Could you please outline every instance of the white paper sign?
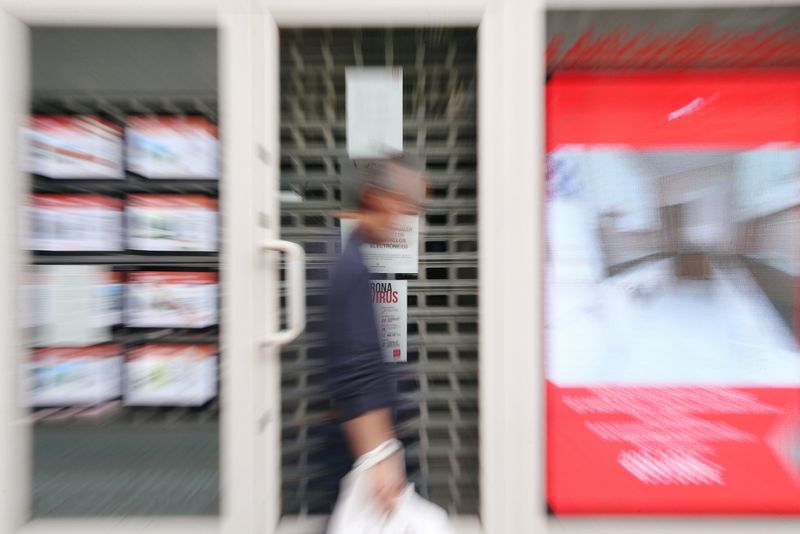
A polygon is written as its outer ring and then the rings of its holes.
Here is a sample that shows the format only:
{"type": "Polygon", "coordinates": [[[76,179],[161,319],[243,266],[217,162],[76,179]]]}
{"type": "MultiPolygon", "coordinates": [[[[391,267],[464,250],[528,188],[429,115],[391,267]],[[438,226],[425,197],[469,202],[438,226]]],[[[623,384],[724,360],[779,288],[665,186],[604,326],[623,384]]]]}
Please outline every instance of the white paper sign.
{"type": "Polygon", "coordinates": [[[407,281],[390,280],[380,281],[370,281],[370,289],[375,310],[378,329],[385,360],[392,362],[407,362],[407,281]]]}
{"type": "MultiPolygon", "coordinates": [[[[397,217],[396,229],[392,233],[392,237],[388,242],[380,244],[364,244],[361,251],[365,264],[371,273],[396,273],[413,274],[418,272],[419,242],[419,217],[415,215],[405,215],[397,217]]],[[[342,219],[340,225],[342,237],[343,248],[358,223],[353,219],[342,219]]]]}
{"type": "Polygon", "coordinates": [[[107,267],[87,265],[44,265],[39,267],[43,315],[37,338],[37,345],[42,346],[86,346],[111,341],[111,330],[108,325],[98,326],[96,319],[98,307],[96,285],[107,267]]]}
{"type": "Polygon", "coordinates": [[[347,153],[352,158],[368,158],[379,157],[388,150],[403,151],[403,77],[401,68],[368,67],[346,68],[346,123],[347,153]]]}

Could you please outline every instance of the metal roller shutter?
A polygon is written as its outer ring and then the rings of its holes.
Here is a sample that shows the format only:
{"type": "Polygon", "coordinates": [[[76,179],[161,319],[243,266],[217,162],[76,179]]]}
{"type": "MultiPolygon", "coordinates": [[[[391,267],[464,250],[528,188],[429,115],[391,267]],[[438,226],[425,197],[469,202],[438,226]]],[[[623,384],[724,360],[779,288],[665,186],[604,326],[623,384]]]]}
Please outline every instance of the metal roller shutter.
{"type": "Polygon", "coordinates": [[[340,207],[339,158],[346,157],[345,120],[345,66],[402,66],[404,81],[404,146],[424,158],[433,190],[421,234],[419,275],[397,275],[409,281],[408,324],[409,362],[405,363],[397,387],[406,407],[399,412],[399,434],[406,444],[409,475],[421,493],[454,513],[477,513],[479,500],[478,401],[478,257],[476,157],[476,31],[472,29],[376,29],[372,30],[285,30],[281,32],[281,188],[297,200],[281,202],[282,237],[302,244],[307,252],[307,332],[282,352],[283,506],[284,514],[325,513],[331,493],[315,485],[315,480],[329,475],[321,467],[327,441],[314,429],[326,416],[330,404],[323,391],[318,363],[323,356],[326,283],[332,260],[341,248],[338,222],[330,213],[340,207]]]}

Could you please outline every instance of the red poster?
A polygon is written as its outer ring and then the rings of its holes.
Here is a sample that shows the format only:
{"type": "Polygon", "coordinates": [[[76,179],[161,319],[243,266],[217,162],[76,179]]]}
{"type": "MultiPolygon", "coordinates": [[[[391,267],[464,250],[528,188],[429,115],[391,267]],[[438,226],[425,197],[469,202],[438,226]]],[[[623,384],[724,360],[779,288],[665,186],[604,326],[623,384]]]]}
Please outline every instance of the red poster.
{"type": "Polygon", "coordinates": [[[800,71],[723,73],[587,74],[555,75],[547,85],[547,163],[545,243],[545,359],[547,382],[547,503],[554,514],[800,514],[800,316],[797,312],[800,273],[800,71]]]}

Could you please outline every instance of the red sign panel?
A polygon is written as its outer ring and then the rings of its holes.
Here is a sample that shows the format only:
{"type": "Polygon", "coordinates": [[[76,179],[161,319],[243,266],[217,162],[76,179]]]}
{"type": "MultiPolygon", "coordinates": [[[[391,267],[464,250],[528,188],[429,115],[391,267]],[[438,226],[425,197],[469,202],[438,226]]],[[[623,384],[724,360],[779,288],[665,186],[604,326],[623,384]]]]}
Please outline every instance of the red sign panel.
{"type": "Polygon", "coordinates": [[[545,251],[548,505],[557,514],[800,514],[800,337],[798,299],[800,280],[800,72],[763,72],[555,75],[547,87],[547,143],[548,153],[545,251]]]}

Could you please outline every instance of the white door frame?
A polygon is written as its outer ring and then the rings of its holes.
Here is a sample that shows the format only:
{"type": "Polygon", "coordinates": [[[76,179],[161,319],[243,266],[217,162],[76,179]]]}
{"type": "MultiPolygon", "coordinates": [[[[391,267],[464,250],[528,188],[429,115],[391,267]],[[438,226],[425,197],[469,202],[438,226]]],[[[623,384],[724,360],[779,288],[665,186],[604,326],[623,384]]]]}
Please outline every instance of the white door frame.
{"type": "MultiPolygon", "coordinates": [[[[537,458],[540,453],[535,430],[540,423],[535,338],[524,334],[536,320],[536,306],[535,253],[527,254],[521,263],[505,259],[538,248],[532,204],[538,203],[535,168],[542,155],[530,149],[540,136],[536,110],[541,109],[542,88],[535,84],[534,44],[544,28],[542,0],[345,0],[240,0],[0,0],[1,16],[19,35],[4,35],[3,50],[20,72],[27,70],[27,25],[216,26],[220,28],[221,114],[226,166],[221,185],[226,221],[222,267],[225,296],[223,318],[224,381],[221,420],[223,510],[219,521],[197,519],[38,521],[22,526],[22,532],[62,532],[65,525],[87,532],[105,532],[112,528],[180,531],[269,532],[278,521],[280,496],[279,371],[276,354],[261,354],[250,360],[261,331],[276,320],[250,296],[267,290],[273,282],[263,274],[264,260],[257,251],[257,242],[277,233],[278,127],[278,50],[263,52],[267,46],[277,43],[277,28],[294,26],[469,25],[479,27],[480,103],[480,232],[482,242],[480,285],[481,353],[498,354],[514,346],[515,362],[507,358],[482,358],[480,376],[482,521],[487,532],[519,531],[533,516],[532,502],[542,502],[537,458]],[[515,302],[520,291],[531,295],[516,315],[503,311],[504,303],[515,302]],[[512,247],[502,238],[513,225],[522,246],[512,247]],[[502,282],[511,271],[524,274],[514,286],[502,282]],[[246,20],[256,11],[264,26],[259,30],[246,20]],[[263,471],[253,472],[253,465],[263,465],[263,471]],[[267,221],[266,229],[259,229],[259,221],[267,221]]],[[[15,476],[4,480],[26,480],[29,423],[23,423],[24,432],[9,432],[11,421],[25,421],[25,413],[20,410],[0,421],[0,439],[9,437],[13,447],[3,451],[0,467],[16,466],[15,476]]],[[[27,522],[28,490],[11,493],[17,500],[0,500],[6,531],[12,532],[27,522]]],[[[4,125],[12,132],[27,112],[27,90],[22,77],[11,83],[25,100],[16,103],[0,98],[0,118],[11,112],[4,125]]],[[[20,362],[24,354],[13,342],[18,330],[6,322],[12,334],[0,341],[20,362]]],[[[1,273],[0,291],[12,296],[17,282],[15,272],[1,273]]],[[[0,183],[0,196],[15,206],[27,187],[12,192],[7,183],[0,183]]],[[[17,242],[0,242],[19,265],[26,261],[17,242]]],[[[463,531],[472,530],[476,522],[466,520],[463,531]]],[[[9,317],[16,304],[11,299],[6,304],[9,317]]],[[[12,161],[8,169],[18,172],[12,161]]]]}
{"type": "MultiPolygon", "coordinates": [[[[455,518],[457,532],[517,533],[538,532],[547,527],[543,521],[544,503],[540,436],[543,384],[537,361],[538,288],[537,266],[539,242],[536,209],[540,200],[537,168],[541,168],[543,154],[532,147],[544,146],[541,132],[544,86],[537,73],[544,73],[544,63],[535,58],[544,57],[544,5],[542,0],[291,0],[263,0],[263,5],[279,27],[326,27],[458,25],[478,27],[479,251],[480,407],[481,519],[470,517],[455,518]]],[[[316,532],[314,523],[287,518],[280,533],[316,532]]],[[[267,73],[267,77],[279,78],[278,69],[267,73]]]]}
{"type": "MultiPolygon", "coordinates": [[[[245,181],[242,177],[266,173],[266,183],[277,184],[278,136],[278,52],[263,54],[253,42],[277,43],[277,28],[294,26],[469,25],[479,27],[480,99],[480,232],[482,244],[480,279],[481,353],[499,354],[513,346],[517,364],[508,359],[483,358],[480,373],[482,520],[487,532],[505,532],[527,523],[518,512],[535,510],[529,503],[542,501],[536,457],[540,454],[536,437],[539,382],[536,364],[535,338],[519,335],[536,322],[536,280],[529,275],[518,277],[516,286],[503,283],[509,273],[535,273],[535,254],[506,261],[520,251],[536,251],[535,218],[529,204],[539,202],[534,169],[541,156],[531,149],[539,134],[536,110],[541,108],[542,89],[534,83],[536,64],[529,61],[544,17],[541,0],[441,0],[255,1],[263,22],[262,31],[255,31],[241,18],[254,7],[243,1],[131,0],[5,0],[5,17],[21,25],[218,25],[222,31],[220,63],[222,70],[221,100],[226,168],[222,185],[226,227],[222,265],[225,287],[223,351],[229,355],[253,354],[259,327],[267,324],[266,312],[248,299],[252,288],[270,281],[255,275],[262,260],[252,245],[277,229],[258,230],[256,216],[277,214],[276,186],[256,192],[258,180],[245,181]],[[504,303],[515,302],[520,291],[532,295],[516,314],[503,311],[504,303]],[[506,244],[504,229],[517,225],[516,236],[529,247],[506,244]],[[244,87],[263,87],[269,99],[259,99],[244,87]],[[238,208],[255,200],[261,200],[249,213],[238,208]],[[264,68],[247,69],[260,56],[264,68]],[[264,121],[248,122],[247,118],[261,115],[264,121]],[[236,176],[236,188],[225,186],[236,176]],[[264,155],[266,164],[256,158],[257,151],[264,155]],[[532,473],[529,477],[515,476],[521,472],[532,473]],[[516,425],[519,419],[533,424],[516,425]]],[[[221,418],[223,511],[220,524],[193,519],[192,527],[231,532],[261,531],[277,522],[280,486],[278,367],[274,355],[264,354],[245,364],[234,356],[227,358],[221,418]],[[257,396],[258,389],[247,377],[266,376],[267,398],[257,396]],[[265,462],[261,475],[247,471],[256,460],[265,462]],[[253,431],[253,421],[258,421],[263,432],[253,431]],[[269,443],[274,453],[264,458],[269,443]]],[[[16,452],[5,457],[9,465],[19,460],[29,445],[18,436],[16,452]]],[[[36,521],[38,529],[60,528],[64,521],[36,521]]],[[[81,528],[108,528],[105,521],[80,521],[81,528]]],[[[18,514],[9,525],[17,526],[25,521],[19,506],[6,502],[18,514]]],[[[27,49],[22,37],[8,44],[12,52],[27,49]]],[[[13,290],[16,278],[9,276],[3,279],[13,290]]],[[[139,529],[141,520],[122,522],[139,529]]],[[[178,519],[168,521],[173,529],[178,527],[178,519]]],[[[14,244],[17,258],[22,251],[14,244]]]]}
{"type": "Polygon", "coordinates": [[[259,229],[259,213],[276,211],[277,187],[266,187],[265,174],[274,181],[278,163],[259,160],[257,146],[267,144],[266,131],[254,111],[267,105],[265,97],[257,98],[256,60],[263,55],[263,45],[254,38],[259,32],[251,0],[22,0],[1,0],[0,5],[0,91],[0,157],[4,180],[0,181],[3,230],[0,245],[4,258],[0,272],[0,290],[4,320],[0,322],[0,367],[0,533],[70,532],[99,533],[136,532],[248,533],[269,531],[267,525],[277,522],[278,507],[264,503],[268,475],[255,467],[267,465],[268,450],[277,450],[277,419],[267,408],[276,404],[265,392],[277,390],[279,378],[275,375],[276,349],[260,350],[258,342],[274,324],[276,313],[267,314],[267,294],[275,295],[276,269],[266,269],[266,261],[258,251],[258,242],[277,234],[277,230],[259,229]],[[221,510],[218,517],[160,518],[51,519],[30,521],[31,419],[20,405],[16,370],[25,357],[24,340],[15,322],[20,271],[29,259],[18,238],[24,219],[17,216],[31,184],[16,162],[18,132],[29,112],[29,25],[86,26],[211,27],[219,30],[219,92],[221,131],[224,154],[220,185],[224,217],[221,262],[223,302],[220,348],[223,353],[220,425],[221,510]]]}
{"type": "Polygon", "coordinates": [[[23,269],[29,257],[21,249],[18,238],[20,231],[19,202],[28,183],[27,176],[20,172],[16,161],[18,128],[28,112],[28,51],[26,46],[27,28],[14,18],[0,12],[0,67],[5,73],[0,79],[0,140],[0,175],[8,177],[0,182],[0,250],[0,296],[1,316],[0,327],[0,354],[4,355],[0,361],[0,457],[0,532],[4,533],[23,522],[30,505],[31,484],[27,461],[32,445],[26,411],[20,405],[21,394],[18,368],[23,352],[24,339],[18,320],[17,297],[23,269]]]}
{"type": "MultiPolygon", "coordinates": [[[[792,5],[798,0],[528,0],[344,0],[263,0],[279,27],[342,27],[396,25],[478,25],[479,244],[480,392],[481,530],[487,534],[558,533],[615,533],[734,532],[797,532],[800,521],[796,519],[690,518],[583,518],[553,518],[545,513],[545,405],[542,351],[542,239],[544,168],[545,9],[642,9],[792,5]]],[[[294,524],[285,532],[312,532],[302,524],[294,524]]],[[[473,532],[473,523],[464,522],[463,531],[473,532]]]]}

